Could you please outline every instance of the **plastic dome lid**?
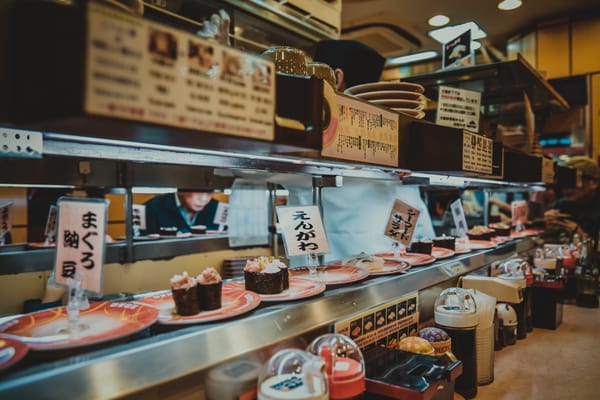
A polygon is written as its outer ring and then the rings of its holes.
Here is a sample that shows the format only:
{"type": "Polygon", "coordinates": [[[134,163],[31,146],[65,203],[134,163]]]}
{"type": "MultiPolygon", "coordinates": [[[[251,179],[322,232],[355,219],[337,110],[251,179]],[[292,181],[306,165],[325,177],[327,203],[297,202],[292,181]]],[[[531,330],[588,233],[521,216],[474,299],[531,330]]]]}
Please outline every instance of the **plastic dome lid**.
{"type": "Polygon", "coordinates": [[[324,400],[329,399],[327,380],[325,370],[325,365],[322,359],[306,351],[294,349],[284,349],[274,354],[265,365],[258,379],[258,400],[280,400],[284,399],[297,400],[324,400]]]}
{"type": "Polygon", "coordinates": [[[329,394],[331,399],[344,399],[354,397],[361,394],[366,390],[365,381],[365,368],[363,356],[357,344],[351,339],[346,336],[339,334],[334,333],[318,336],[308,347],[308,351],[322,358],[325,364],[325,368],[329,385],[329,394]]]}
{"type": "Polygon", "coordinates": [[[517,314],[514,308],[510,305],[506,303],[498,303],[496,306],[497,315],[499,319],[502,319],[504,326],[514,326],[518,324],[517,314]]]}
{"type": "Polygon", "coordinates": [[[496,270],[496,277],[501,279],[506,280],[517,283],[521,288],[525,288],[527,285],[526,275],[528,270],[530,270],[529,264],[522,259],[518,258],[514,259],[508,260],[500,264],[496,270]]]}
{"type": "Polygon", "coordinates": [[[435,321],[438,324],[443,326],[461,328],[476,327],[478,322],[476,304],[473,296],[465,289],[453,287],[443,290],[436,300],[434,307],[435,321]]]}

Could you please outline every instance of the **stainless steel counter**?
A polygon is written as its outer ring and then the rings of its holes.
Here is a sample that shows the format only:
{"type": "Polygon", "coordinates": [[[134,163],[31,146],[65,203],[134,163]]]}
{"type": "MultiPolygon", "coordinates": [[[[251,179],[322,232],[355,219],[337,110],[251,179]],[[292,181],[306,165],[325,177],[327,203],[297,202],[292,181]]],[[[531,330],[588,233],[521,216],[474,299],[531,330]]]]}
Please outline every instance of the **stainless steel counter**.
{"type": "Polygon", "coordinates": [[[0,398],[5,399],[59,399],[72,398],[74,393],[81,399],[114,398],[166,383],[203,370],[219,363],[284,340],[302,335],[318,328],[327,328],[336,321],[393,300],[405,294],[446,283],[454,284],[458,276],[477,270],[521,252],[531,250],[535,244],[534,239],[524,239],[501,245],[494,249],[477,251],[437,262],[429,266],[414,268],[404,274],[373,278],[358,283],[327,291],[322,295],[302,301],[261,306],[250,314],[228,321],[195,326],[180,330],[137,339],[128,343],[18,370],[0,375],[0,398]]]}

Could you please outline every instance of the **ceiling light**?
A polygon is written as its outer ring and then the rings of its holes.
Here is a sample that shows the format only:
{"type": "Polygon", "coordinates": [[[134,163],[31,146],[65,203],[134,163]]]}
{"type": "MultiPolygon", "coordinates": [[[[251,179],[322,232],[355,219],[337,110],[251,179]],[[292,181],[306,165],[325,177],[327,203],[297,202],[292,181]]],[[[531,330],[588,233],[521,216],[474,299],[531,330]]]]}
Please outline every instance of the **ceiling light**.
{"type": "Polygon", "coordinates": [[[486,32],[481,29],[478,24],[473,21],[471,21],[458,25],[447,26],[442,28],[432,30],[428,32],[428,35],[440,43],[446,43],[453,39],[457,37],[461,34],[470,29],[471,31],[471,38],[474,40],[485,38],[487,36],[486,32]]]}
{"type": "Polygon", "coordinates": [[[426,52],[415,53],[397,57],[389,58],[387,60],[387,65],[400,65],[434,58],[439,54],[435,51],[424,51],[426,52]]]}
{"type": "Polygon", "coordinates": [[[502,0],[497,5],[498,9],[505,11],[512,10],[521,7],[522,3],[522,0],[502,0]]]}
{"type": "Polygon", "coordinates": [[[428,20],[428,24],[431,26],[438,27],[446,25],[449,21],[449,17],[448,16],[439,14],[441,15],[436,15],[432,17],[428,20]]]}

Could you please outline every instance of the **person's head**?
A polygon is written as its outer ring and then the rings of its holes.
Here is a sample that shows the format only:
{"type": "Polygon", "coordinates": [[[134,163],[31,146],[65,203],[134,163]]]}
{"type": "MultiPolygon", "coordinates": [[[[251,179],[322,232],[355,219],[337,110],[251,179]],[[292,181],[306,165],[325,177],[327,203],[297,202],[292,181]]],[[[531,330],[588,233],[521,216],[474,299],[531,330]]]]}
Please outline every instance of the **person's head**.
{"type": "Polygon", "coordinates": [[[194,212],[198,212],[205,208],[212,199],[212,192],[208,191],[179,191],[177,194],[181,204],[187,211],[194,212]]]}
{"type": "Polygon", "coordinates": [[[314,61],[322,62],[327,64],[334,69],[337,83],[337,90],[341,91],[353,86],[365,83],[375,82],[379,80],[385,62],[385,58],[372,48],[360,42],[352,40],[324,40],[317,43],[315,53],[313,57],[314,61]]]}
{"type": "Polygon", "coordinates": [[[594,198],[600,187],[600,168],[591,158],[583,156],[574,156],[567,163],[567,167],[575,168],[582,171],[583,184],[582,188],[575,188],[563,189],[563,195],[570,200],[575,201],[584,201],[594,198]]]}

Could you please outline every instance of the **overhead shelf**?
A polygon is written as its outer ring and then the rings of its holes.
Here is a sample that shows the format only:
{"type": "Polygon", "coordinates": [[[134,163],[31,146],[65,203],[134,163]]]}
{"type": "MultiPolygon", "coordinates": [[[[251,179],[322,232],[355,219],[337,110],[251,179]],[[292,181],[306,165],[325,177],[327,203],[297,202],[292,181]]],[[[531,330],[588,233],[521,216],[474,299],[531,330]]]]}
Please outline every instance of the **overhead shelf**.
{"type": "Polygon", "coordinates": [[[439,85],[445,85],[474,90],[482,93],[482,105],[487,106],[523,102],[523,93],[527,93],[534,111],[542,109],[552,108],[563,111],[569,109],[569,104],[520,54],[516,60],[487,64],[443,70],[436,72],[408,77],[404,80],[424,85],[426,96],[432,99],[437,99],[439,85]]]}

